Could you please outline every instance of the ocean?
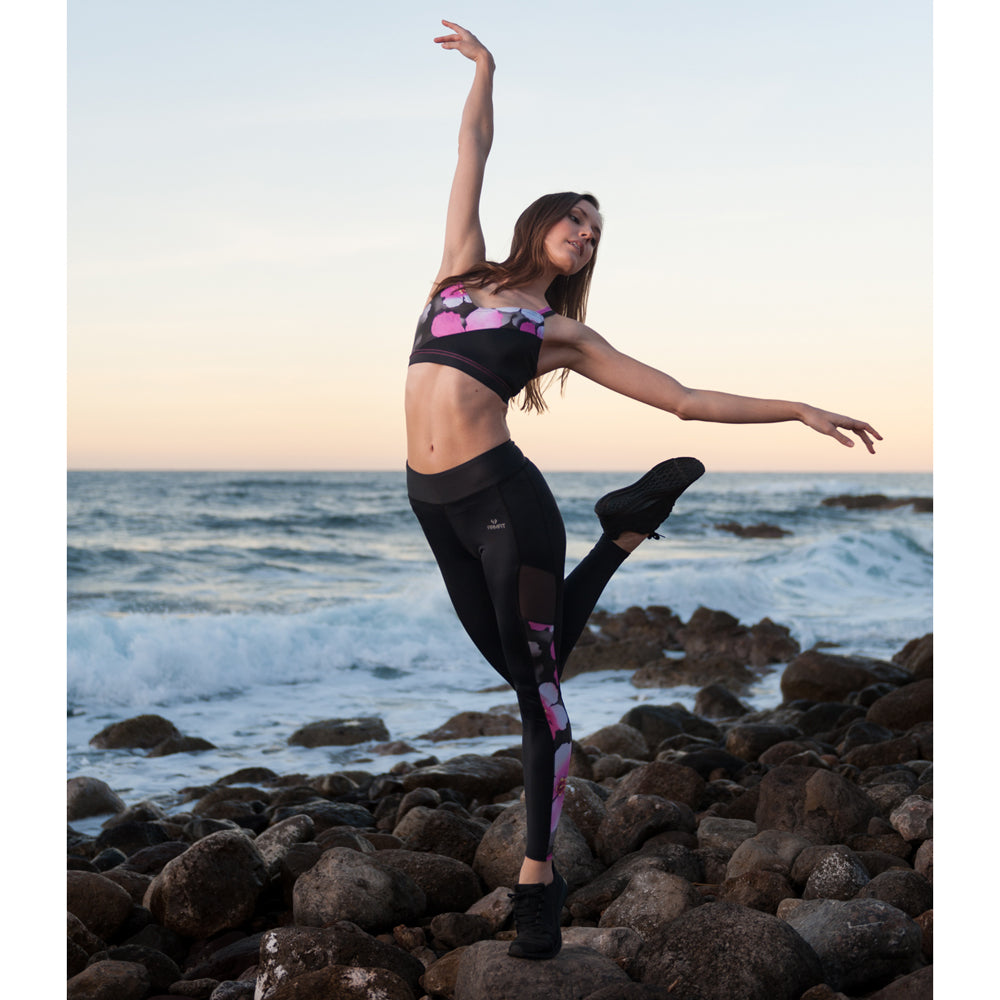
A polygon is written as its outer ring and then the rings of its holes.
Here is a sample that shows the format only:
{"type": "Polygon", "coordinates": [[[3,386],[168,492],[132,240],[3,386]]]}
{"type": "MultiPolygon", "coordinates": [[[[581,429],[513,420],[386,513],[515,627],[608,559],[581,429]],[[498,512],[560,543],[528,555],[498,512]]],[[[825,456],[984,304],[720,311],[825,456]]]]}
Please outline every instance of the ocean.
{"type": "MultiPolygon", "coordinates": [[[[419,737],[458,712],[515,704],[459,626],[407,500],[402,472],[145,472],[71,471],[68,476],[67,774],[102,778],[129,804],[148,799],[170,808],[182,787],[205,784],[248,765],[313,775],[352,768],[381,773],[402,759],[491,751],[510,744],[511,736],[434,744],[419,737]],[[145,713],[163,714],[184,734],[209,740],[217,749],[150,759],[141,751],[93,749],[88,740],[111,722],[145,713]],[[375,756],[369,747],[292,747],[287,736],[309,721],[379,715],[394,740],[407,740],[415,752],[395,756],[375,756]]],[[[613,578],[598,606],[614,612],[632,605],[666,604],[685,620],[700,606],[728,611],[749,626],[766,616],[789,628],[804,649],[820,641],[838,644],[838,652],[890,659],[906,642],[932,630],[932,516],[907,506],[886,510],[853,510],[821,504],[826,496],[879,493],[892,497],[932,496],[931,474],[708,473],[682,497],[658,541],[645,542],[613,578]],[[715,526],[730,521],[745,525],[769,522],[791,533],[778,539],[744,539],[715,526]]],[[[693,705],[695,688],[636,689],[625,672],[606,671],[574,677],[565,683],[564,698],[578,738],[613,723],[639,701],[693,705]]],[[[568,569],[585,554],[600,532],[592,507],[598,496],[637,477],[626,472],[551,473],[547,477],[567,523],[568,569]]],[[[780,703],[780,664],[744,699],[758,709],[780,703]]],[[[99,818],[73,823],[85,833],[99,828],[99,818]]]]}

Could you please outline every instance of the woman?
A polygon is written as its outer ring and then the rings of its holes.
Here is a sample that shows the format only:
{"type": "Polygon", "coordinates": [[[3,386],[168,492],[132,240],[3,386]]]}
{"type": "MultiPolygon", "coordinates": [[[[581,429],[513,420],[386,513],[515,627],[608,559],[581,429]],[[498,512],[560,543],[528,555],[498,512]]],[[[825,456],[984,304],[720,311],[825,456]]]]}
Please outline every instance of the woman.
{"type": "Polygon", "coordinates": [[[433,39],[445,49],[456,49],[476,65],[460,128],[458,163],[448,203],[443,260],[417,330],[406,383],[407,482],[411,503],[432,549],[461,622],[483,655],[516,691],[523,724],[524,791],[527,814],[526,852],[515,894],[516,935],[509,954],[526,958],[553,958],[561,946],[559,920],[567,885],[552,864],[552,847],[569,766],[571,730],[559,687],[562,668],[606,583],[627,555],[656,531],[681,493],[705,471],[696,458],[672,459],[659,464],[636,483],[602,497],[595,507],[604,532],[594,548],[564,582],[565,535],[558,509],[542,477],[511,441],[505,417],[510,398],[523,392],[522,408],[544,410],[539,379],[558,370],[576,372],[610,389],[686,419],[745,424],[797,420],[852,447],[840,427],[855,433],[874,454],[871,438],[882,439],[867,423],[803,404],[686,388],[674,379],[619,352],[584,323],[588,289],[602,228],[597,198],[572,192],[545,196],[529,207],[516,223],[510,258],[498,265],[487,261],[478,210],[484,171],[493,136],[492,83],[495,64],[490,52],[467,29],[443,20],[452,33],[433,39]]]}

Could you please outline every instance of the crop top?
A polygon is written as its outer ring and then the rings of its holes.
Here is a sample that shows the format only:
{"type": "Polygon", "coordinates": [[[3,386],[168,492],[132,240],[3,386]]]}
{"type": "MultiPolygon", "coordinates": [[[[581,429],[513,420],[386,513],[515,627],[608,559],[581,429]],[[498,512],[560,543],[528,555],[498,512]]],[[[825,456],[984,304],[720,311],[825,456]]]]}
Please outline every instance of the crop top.
{"type": "Polygon", "coordinates": [[[539,311],[521,307],[476,307],[462,284],[458,283],[444,289],[430,300],[419,319],[409,364],[432,363],[453,367],[469,375],[499,395],[505,403],[522,390],[529,380],[535,376],[544,332],[544,316],[552,311],[549,307],[539,311]]]}

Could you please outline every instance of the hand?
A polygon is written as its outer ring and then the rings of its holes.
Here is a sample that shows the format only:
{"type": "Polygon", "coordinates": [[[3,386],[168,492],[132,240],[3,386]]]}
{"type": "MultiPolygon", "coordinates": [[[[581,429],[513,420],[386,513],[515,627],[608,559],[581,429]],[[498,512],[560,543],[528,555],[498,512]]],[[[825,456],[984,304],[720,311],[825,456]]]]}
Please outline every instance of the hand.
{"type": "Polygon", "coordinates": [[[455,23],[442,20],[442,24],[453,30],[453,34],[435,37],[434,42],[440,44],[443,49],[456,49],[467,58],[475,62],[484,57],[488,60],[492,60],[492,56],[479,39],[466,29],[455,23]]]}
{"type": "Polygon", "coordinates": [[[882,436],[866,422],[806,405],[801,419],[803,423],[820,433],[828,435],[847,447],[853,447],[854,442],[837,429],[842,428],[850,431],[858,436],[872,455],[876,453],[869,434],[881,442],[882,436]]]}

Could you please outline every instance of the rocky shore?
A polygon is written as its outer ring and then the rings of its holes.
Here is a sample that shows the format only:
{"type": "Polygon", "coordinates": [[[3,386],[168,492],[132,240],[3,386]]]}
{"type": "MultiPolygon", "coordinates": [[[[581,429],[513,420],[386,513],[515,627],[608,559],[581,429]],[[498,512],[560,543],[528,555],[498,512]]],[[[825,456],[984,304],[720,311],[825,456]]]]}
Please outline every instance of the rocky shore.
{"type": "MultiPolygon", "coordinates": [[[[699,685],[694,713],[679,704],[642,702],[616,724],[577,737],[554,856],[571,889],[563,915],[564,950],[551,962],[527,962],[506,956],[524,830],[518,721],[502,712],[461,714],[420,737],[439,744],[475,733],[511,733],[510,749],[451,757],[444,752],[391,767],[310,775],[247,767],[209,785],[179,789],[180,804],[170,812],[152,802],[126,803],[97,778],[71,778],[68,789],[68,999],[75,1000],[720,1000],[928,1000],[932,995],[933,911],[933,636],[913,639],[888,662],[798,647],[785,628],[766,619],[749,627],[723,612],[700,608],[686,624],[665,608],[633,608],[619,615],[596,615],[566,674],[612,667],[629,670],[637,687],[699,685]],[[782,705],[752,713],[740,699],[748,684],[776,663],[787,663],[781,678],[782,705]],[[97,837],[73,830],[73,821],[110,814],[97,837]]],[[[197,752],[199,743],[157,715],[145,715],[110,726],[93,737],[95,747],[128,747],[154,753],[197,752]]],[[[303,746],[365,744],[373,754],[405,752],[378,719],[343,719],[305,726],[288,739],[303,746]]]]}

